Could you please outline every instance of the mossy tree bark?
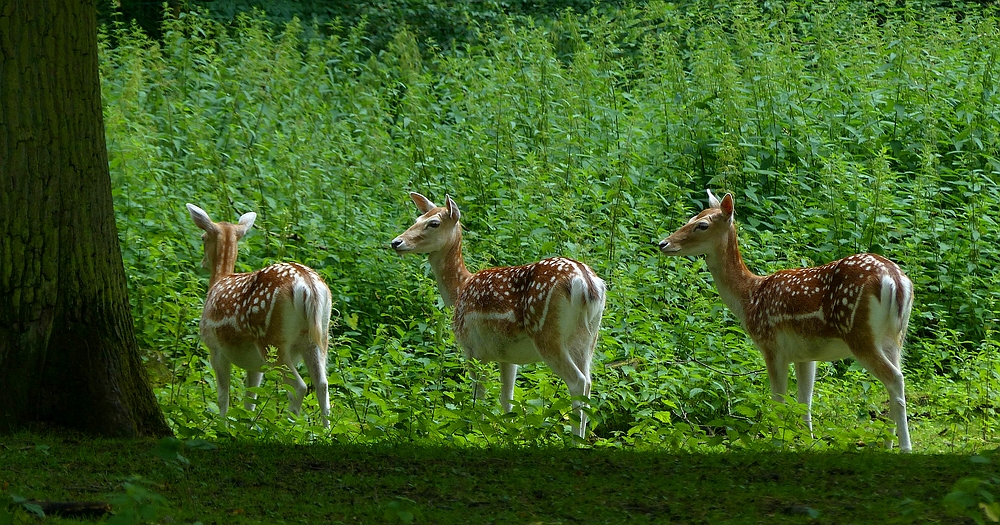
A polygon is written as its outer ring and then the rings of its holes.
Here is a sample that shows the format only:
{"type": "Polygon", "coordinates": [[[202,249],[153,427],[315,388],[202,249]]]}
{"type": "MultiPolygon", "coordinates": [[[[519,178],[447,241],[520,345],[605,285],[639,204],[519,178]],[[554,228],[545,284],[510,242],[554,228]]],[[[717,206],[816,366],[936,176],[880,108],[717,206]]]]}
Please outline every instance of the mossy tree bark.
{"type": "Polygon", "coordinates": [[[0,434],[21,429],[68,428],[105,436],[168,435],[170,431],[153,396],[135,339],[114,215],[102,113],[97,54],[96,10],[93,0],[0,0],[0,434]]]}

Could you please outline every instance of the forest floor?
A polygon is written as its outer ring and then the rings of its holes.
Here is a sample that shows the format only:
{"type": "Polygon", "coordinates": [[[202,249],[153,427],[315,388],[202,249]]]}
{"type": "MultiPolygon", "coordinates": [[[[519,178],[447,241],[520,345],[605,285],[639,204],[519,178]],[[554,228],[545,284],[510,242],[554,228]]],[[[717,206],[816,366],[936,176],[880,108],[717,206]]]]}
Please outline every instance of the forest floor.
{"type": "MultiPolygon", "coordinates": [[[[8,505],[0,505],[0,523],[38,523],[21,501],[111,501],[121,523],[535,523],[973,523],[968,519],[948,514],[942,502],[960,478],[997,476],[998,462],[971,461],[969,455],[905,455],[883,451],[839,453],[784,453],[736,452],[701,454],[630,451],[590,448],[478,449],[411,445],[290,445],[242,441],[186,444],[147,440],[99,440],[43,434],[22,434],[0,437],[0,494],[8,505]]],[[[49,516],[45,523],[78,523],[65,518],[49,516]]]]}

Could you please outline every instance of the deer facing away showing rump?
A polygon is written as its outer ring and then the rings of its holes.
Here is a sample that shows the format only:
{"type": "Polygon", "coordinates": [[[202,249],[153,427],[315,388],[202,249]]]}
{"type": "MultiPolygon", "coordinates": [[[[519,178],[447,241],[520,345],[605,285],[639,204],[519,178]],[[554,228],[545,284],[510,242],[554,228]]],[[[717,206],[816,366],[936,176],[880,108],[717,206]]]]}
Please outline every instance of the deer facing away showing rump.
{"type": "MultiPolygon", "coordinates": [[[[692,218],[682,227],[659,243],[660,251],[669,256],[703,255],[723,300],[736,316],[764,357],[773,398],[780,402],[787,389],[789,363],[794,364],[798,390],[797,400],[810,408],[817,361],[833,361],[852,356],[885,385],[889,395],[890,416],[895,423],[901,452],[911,452],[901,360],[903,346],[913,299],[913,285],[894,262],[875,254],[857,254],[821,266],[784,270],[765,276],[754,275],[746,268],[739,250],[734,220],[733,196],[729,193],[720,201],[709,191],[710,207],[692,218]]],[[[811,413],[807,411],[805,420],[812,431],[811,413]]]]}
{"type": "MultiPolygon", "coordinates": [[[[505,413],[511,410],[514,384],[519,364],[543,361],[566,383],[572,396],[589,397],[591,388],[590,368],[605,303],[605,284],[587,265],[571,259],[556,257],[521,266],[489,268],[472,274],[466,269],[462,255],[460,211],[452,199],[446,196],[446,206],[438,206],[419,193],[411,193],[410,197],[422,214],[411,227],[392,241],[391,246],[398,254],[427,253],[440,292],[446,305],[453,306],[453,327],[457,341],[468,358],[499,362],[502,383],[501,404],[505,413]]],[[[573,405],[580,423],[572,426],[576,436],[585,437],[587,420],[579,401],[574,400],[573,405]]]]}
{"type": "MultiPolygon", "coordinates": [[[[298,362],[304,361],[315,388],[325,426],[329,425],[329,399],[327,374],[328,331],[332,307],[332,296],[322,278],[312,269],[297,263],[277,263],[251,273],[234,273],[238,242],[253,224],[257,214],[251,212],[241,216],[237,224],[212,221],[204,210],[192,204],[187,204],[188,211],[198,227],[204,230],[203,239],[205,254],[202,265],[210,271],[209,287],[200,323],[200,336],[210,351],[210,361],[216,376],[220,415],[224,418],[228,410],[231,364],[247,370],[246,384],[249,388],[259,386],[263,376],[262,368],[270,362],[286,366],[285,383],[293,388],[288,394],[291,412],[298,414],[308,388],[296,369],[298,362]],[[269,355],[269,348],[275,349],[274,356],[269,355]]],[[[254,410],[253,395],[244,402],[247,410],[254,410]]]]}

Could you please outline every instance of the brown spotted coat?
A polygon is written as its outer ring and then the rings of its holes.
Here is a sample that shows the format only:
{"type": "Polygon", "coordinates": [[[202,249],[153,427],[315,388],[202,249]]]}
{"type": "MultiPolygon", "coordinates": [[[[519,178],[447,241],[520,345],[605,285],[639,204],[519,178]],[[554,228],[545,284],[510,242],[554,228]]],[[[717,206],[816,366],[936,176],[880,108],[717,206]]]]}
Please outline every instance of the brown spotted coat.
{"type": "MultiPolygon", "coordinates": [[[[445,206],[437,206],[420,194],[411,193],[411,198],[422,214],[411,227],[392,241],[391,246],[398,254],[426,252],[445,304],[454,307],[453,323],[456,339],[468,358],[501,363],[501,403],[505,412],[510,412],[514,382],[519,364],[544,361],[567,385],[573,397],[589,397],[591,386],[590,368],[605,301],[605,284],[587,265],[568,258],[556,257],[525,265],[484,269],[473,274],[467,270],[462,255],[460,211],[449,196],[445,206]]],[[[580,424],[574,424],[574,432],[582,438],[586,433],[586,416],[575,399],[580,424]]]]}
{"type": "MultiPolygon", "coordinates": [[[[710,192],[710,207],[693,217],[682,227],[659,243],[660,249],[666,256],[703,255],[722,298],[740,321],[765,358],[773,397],[780,401],[787,389],[788,365],[794,363],[798,385],[798,401],[811,405],[816,361],[832,361],[852,356],[884,384],[890,395],[890,415],[896,424],[901,450],[910,451],[901,357],[913,296],[913,284],[892,261],[876,254],[856,254],[821,266],[784,270],[765,276],[754,275],[744,264],[738,244],[732,195],[728,194],[720,201],[710,192]]],[[[806,420],[811,431],[811,417],[807,411],[806,420]]]]}

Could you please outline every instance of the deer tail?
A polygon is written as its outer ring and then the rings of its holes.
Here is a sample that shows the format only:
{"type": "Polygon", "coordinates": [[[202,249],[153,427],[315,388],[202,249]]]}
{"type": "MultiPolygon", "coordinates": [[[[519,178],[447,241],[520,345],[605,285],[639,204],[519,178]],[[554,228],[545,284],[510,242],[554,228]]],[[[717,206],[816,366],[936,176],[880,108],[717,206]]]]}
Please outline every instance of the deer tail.
{"type": "Polygon", "coordinates": [[[296,310],[300,312],[307,321],[309,328],[309,337],[324,353],[328,347],[329,327],[332,305],[332,298],[329,289],[319,276],[311,272],[303,276],[305,282],[300,286],[295,286],[294,301],[296,310]]]}

